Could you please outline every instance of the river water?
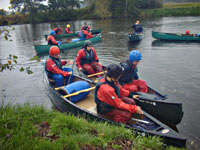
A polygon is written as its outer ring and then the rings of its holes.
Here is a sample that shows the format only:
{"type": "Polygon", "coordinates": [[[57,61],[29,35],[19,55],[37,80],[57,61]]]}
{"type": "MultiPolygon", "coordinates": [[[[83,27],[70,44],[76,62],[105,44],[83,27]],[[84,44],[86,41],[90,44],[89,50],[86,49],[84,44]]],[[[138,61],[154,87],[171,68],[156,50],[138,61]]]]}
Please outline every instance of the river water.
{"type": "MultiPolygon", "coordinates": [[[[162,18],[141,20],[144,30],[145,37],[141,42],[132,44],[127,42],[128,40],[128,33],[132,32],[131,25],[136,21],[133,19],[122,19],[100,20],[87,20],[87,22],[93,29],[102,28],[102,42],[94,44],[94,47],[98,54],[100,61],[103,65],[107,65],[111,63],[116,63],[127,59],[130,51],[134,49],[138,49],[141,51],[143,58],[139,65],[139,76],[143,79],[147,81],[148,85],[163,94],[167,94],[169,98],[182,102],[183,106],[184,116],[181,122],[177,127],[180,133],[187,138],[188,149],[200,149],[200,121],[199,117],[200,113],[200,59],[200,43],[174,42],[159,42],[152,38],[151,34],[152,30],[165,32],[182,33],[189,29],[193,33],[200,33],[200,17],[164,17],[162,18]]],[[[44,69],[44,62],[46,55],[40,58],[42,62],[30,61],[31,58],[36,55],[34,48],[34,44],[46,44],[46,42],[43,35],[49,33],[51,29],[55,27],[56,23],[44,23],[42,24],[32,25],[28,24],[24,25],[14,25],[15,29],[10,31],[12,42],[6,41],[1,38],[0,41],[0,57],[3,62],[9,54],[18,55],[18,65],[25,67],[29,66],[34,73],[30,75],[23,72],[19,72],[17,68],[13,71],[5,71],[0,74],[0,103],[4,105],[9,104],[13,105],[26,103],[44,105],[47,109],[51,108],[51,103],[48,96],[48,90],[46,90],[43,83],[44,69]]],[[[71,59],[73,62],[79,48],[75,48],[61,53],[61,57],[71,59]]],[[[80,21],[66,22],[57,23],[64,28],[67,23],[71,23],[71,28],[75,31],[79,30],[85,20],[80,21]]]]}

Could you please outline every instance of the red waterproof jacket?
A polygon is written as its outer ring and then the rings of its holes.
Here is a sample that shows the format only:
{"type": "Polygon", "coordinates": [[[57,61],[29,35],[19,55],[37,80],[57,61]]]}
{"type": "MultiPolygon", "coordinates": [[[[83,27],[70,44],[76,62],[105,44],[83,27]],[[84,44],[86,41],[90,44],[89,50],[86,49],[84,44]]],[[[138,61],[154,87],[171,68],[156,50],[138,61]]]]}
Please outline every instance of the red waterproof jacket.
{"type": "Polygon", "coordinates": [[[53,35],[50,35],[47,37],[48,45],[58,45],[58,44],[53,35]]]}
{"type": "Polygon", "coordinates": [[[67,34],[73,33],[70,28],[66,28],[65,31],[67,34]]]}
{"type": "MultiPolygon", "coordinates": [[[[65,77],[69,75],[68,72],[64,71],[63,71],[60,69],[58,67],[55,62],[51,59],[50,58],[46,60],[46,67],[47,71],[49,71],[54,74],[60,74],[64,76],[65,77]]],[[[66,63],[66,61],[64,60],[61,61],[61,66],[65,65],[66,63]]]]}
{"type": "Polygon", "coordinates": [[[91,27],[87,25],[85,26],[84,24],[81,28],[81,30],[91,30],[91,27]]]}
{"type": "MultiPolygon", "coordinates": [[[[98,89],[97,94],[97,98],[104,103],[105,103],[116,108],[117,108],[121,109],[126,110],[132,113],[136,113],[137,109],[137,106],[135,105],[128,104],[123,102],[120,98],[124,97],[128,97],[130,93],[131,92],[121,87],[117,82],[117,85],[115,86],[120,86],[119,89],[120,93],[120,97],[119,98],[114,88],[111,86],[107,84],[102,84],[98,89]]],[[[101,79],[100,78],[100,82],[106,82],[105,77],[101,79]]]]}
{"type": "Polygon", "coordinates": [[[56,35],[58,35],[62,34],[62,28],[56,28],[52,29],[56,32],[56,35]]]}
{"type": "Polygon", "coordinates": [[[92,48],[89,50],[93,52],[88,52],[88,54],[86,51],[88,50],[80,49],[79,51],[76,58],[76,64],[78,68],[78,70],[81,66],[82,65],[85,63],[87,63],[87,59],[89,58],[89,60],[92,55],[93,57],[93,61],[90,60],[90,62],[98,61],[97,62],[99,61],[96,51],[95,52],[94,48],[92,48]],[[86,52],[87,54],[86,56],[86,52]]]}

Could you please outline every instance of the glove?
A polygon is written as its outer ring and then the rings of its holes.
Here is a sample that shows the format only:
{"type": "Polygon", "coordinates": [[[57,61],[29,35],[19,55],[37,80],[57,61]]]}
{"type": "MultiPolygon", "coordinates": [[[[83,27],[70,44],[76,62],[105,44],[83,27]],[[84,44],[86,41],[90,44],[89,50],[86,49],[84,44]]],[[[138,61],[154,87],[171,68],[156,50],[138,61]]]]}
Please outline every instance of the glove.
{"type": "Polygon", "coordinates": [[[62,43],[63,42],[57,41],[58,45],[61,45],[62,43]]]}

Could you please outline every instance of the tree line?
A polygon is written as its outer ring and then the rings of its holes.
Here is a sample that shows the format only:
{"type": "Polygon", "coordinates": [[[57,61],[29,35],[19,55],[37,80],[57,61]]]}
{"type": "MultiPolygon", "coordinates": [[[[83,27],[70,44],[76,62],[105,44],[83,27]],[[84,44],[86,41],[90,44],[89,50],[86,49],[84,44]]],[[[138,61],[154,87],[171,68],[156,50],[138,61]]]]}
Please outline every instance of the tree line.
{"type": "Polygon", "coordinates": [[[145,9],[149,9],[158,8],[162,7],[162,0],[105,0],[86,0],[88,5],[84,8],[80,8],[82,2],[78,0],[48,0],[47,6],[42,3],[47,0],[10,0],[10,2],[12,13],[8,15],[5,10],[0,9],[0,25],[10,24],[31,23],[47,22],[64,21],[72,20],[87,19],[115,18],[118,17],[139,17],[141,10],[145,9]]]}

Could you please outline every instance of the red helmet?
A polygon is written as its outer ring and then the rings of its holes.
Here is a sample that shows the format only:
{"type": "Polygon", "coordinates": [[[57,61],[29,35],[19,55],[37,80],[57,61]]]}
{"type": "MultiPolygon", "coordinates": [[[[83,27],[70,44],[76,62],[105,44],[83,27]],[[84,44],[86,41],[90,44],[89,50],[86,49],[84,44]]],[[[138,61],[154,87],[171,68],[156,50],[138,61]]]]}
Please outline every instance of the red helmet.
{"type": "Polygon", "coordinates": [[[58,55],[60,52],[59,48],[56,46],[52,46],[49,51],[50,56],[58,55]]]}
{"type": "Polygon", "coordinates": [[[188,30],[186,30],[185,34],[190,34],[190,31],[188,30]]]}

